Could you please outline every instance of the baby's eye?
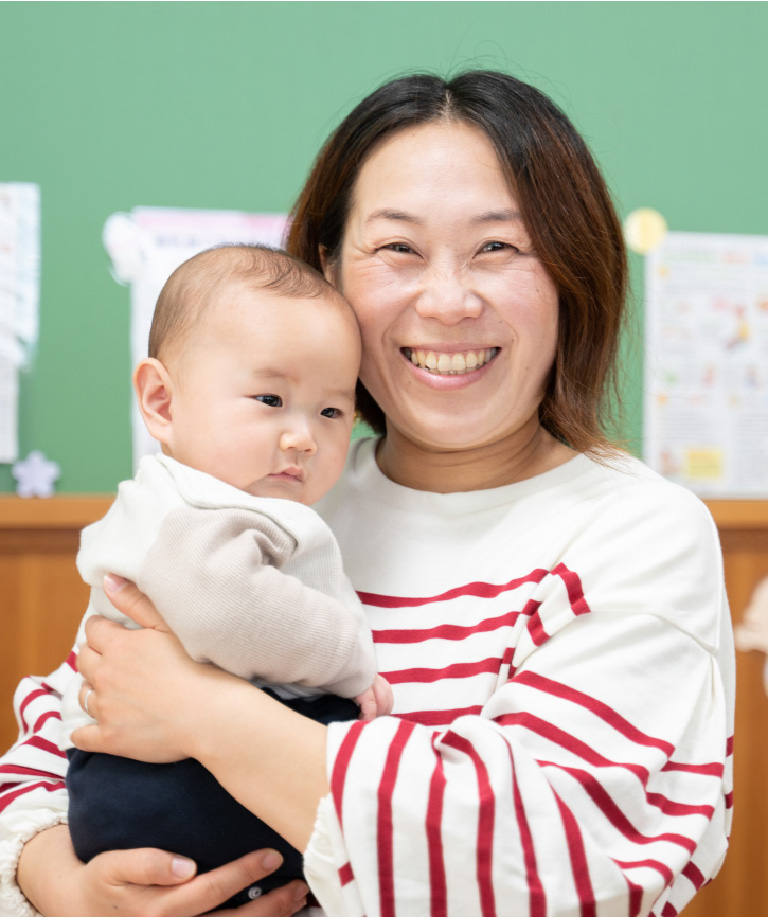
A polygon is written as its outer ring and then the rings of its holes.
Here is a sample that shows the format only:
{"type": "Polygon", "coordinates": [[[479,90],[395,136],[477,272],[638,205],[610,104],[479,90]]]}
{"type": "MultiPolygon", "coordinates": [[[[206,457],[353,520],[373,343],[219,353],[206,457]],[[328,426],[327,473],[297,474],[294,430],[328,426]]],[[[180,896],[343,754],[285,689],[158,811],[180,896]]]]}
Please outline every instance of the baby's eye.
{"type": "Polygon", "coordinates": [[[283,404],[281,396],[270,394],[266,394],[264,395],[260,395],[254,396],[254,399],[263,403],[269,407],[276,408],[282,407],[283,404]]]}
{"type": "Polygon", "coordinates": [[[330,407],[321,410],[321,416],[334,419],[342,417],[343,412],[339,409],[330,407]]]}

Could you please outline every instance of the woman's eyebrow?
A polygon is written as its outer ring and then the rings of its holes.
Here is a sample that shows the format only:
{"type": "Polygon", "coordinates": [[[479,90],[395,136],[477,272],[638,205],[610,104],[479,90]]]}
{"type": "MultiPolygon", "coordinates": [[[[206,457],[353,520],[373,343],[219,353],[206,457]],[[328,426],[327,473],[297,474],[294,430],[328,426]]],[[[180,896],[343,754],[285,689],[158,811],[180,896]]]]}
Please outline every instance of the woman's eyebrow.
{"type": "MultiPolygon", "coordinates": [[[[426,222],[424,219],[408,212],[389,208],[383,208],[371,213],[365,221],[369,223],[379,219],[383,219],[423,226],[426,222]]],[[[522,215],[517,211],[509,209],[494,210],[479,214],[471,218],[470,222],[474,225],[503,222],[522,222],[522,215]]]]}
{"type": "Polygon", "coordinates": [[[475,224],[479,224],[503,222],[522,222],[522,216],[520,212],[509,209],[505,209],[497,211],[490,211],[476,216],[472,218],[471,223],[475,224]]]}
{"type": "Polygon", "coordinates": [[[371,213],[365,222],[369,223],[377,219],[384,219],[402,222],[406,222],[417,225],[424,225],[426,221],[422,218],[407,212],[388,208],[384,208],[371,213]]]}

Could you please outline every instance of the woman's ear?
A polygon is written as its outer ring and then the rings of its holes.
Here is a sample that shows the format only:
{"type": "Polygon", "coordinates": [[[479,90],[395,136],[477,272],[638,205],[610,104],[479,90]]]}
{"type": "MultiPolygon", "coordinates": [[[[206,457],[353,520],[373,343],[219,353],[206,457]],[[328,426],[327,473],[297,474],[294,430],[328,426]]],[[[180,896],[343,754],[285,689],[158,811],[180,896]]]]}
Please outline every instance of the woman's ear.
{"type": "Polygon", "coordinates": [[[170,447],[172,431],[172,381],[165,366],[156,358],[145,358],[138,363],[133,375],[133,383],[137,398],[139,409],[149,433],[165,447],[170,447]]]}
{"type": "Polygon", "coordinates": [[[327,247],[321,245],[319,248],[319,255],[322,272],[326,280],[332,285],[338,289],[336,281],[336,269],[337,261],[330,258],[327,247]]]}

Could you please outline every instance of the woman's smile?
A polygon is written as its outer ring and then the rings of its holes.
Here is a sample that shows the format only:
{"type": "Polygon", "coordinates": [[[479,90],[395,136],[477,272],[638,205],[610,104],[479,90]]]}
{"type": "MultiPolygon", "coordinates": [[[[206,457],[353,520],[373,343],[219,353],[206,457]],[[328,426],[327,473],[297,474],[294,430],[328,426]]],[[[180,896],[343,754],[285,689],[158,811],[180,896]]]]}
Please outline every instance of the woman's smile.
{"type": "Polygon", "coordinates": [[[400,350],[406,358],[416,367],[427,370],[431,374],[442,376],[463,375],[475,373],[495,358],[499,351],[498,347],[479,348],[461,351],[446,351],[439,348],[421,347],[414,348],[406,347],[400,350]]]}

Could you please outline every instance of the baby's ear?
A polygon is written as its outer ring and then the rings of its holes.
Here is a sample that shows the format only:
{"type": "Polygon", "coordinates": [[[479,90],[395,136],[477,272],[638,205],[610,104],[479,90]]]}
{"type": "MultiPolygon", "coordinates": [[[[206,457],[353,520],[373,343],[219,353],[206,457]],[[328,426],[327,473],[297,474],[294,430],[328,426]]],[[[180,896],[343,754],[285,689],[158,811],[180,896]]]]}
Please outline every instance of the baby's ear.
{"type": "Polygon", "coordinates": [[[172,382],[165,366],[156,358],[145,358],[138,363],[133,375],[133,383],[137,398],[139,408],[148,431],[155,438],[164,446],[170,446],[172,427],[172,382]]]}

